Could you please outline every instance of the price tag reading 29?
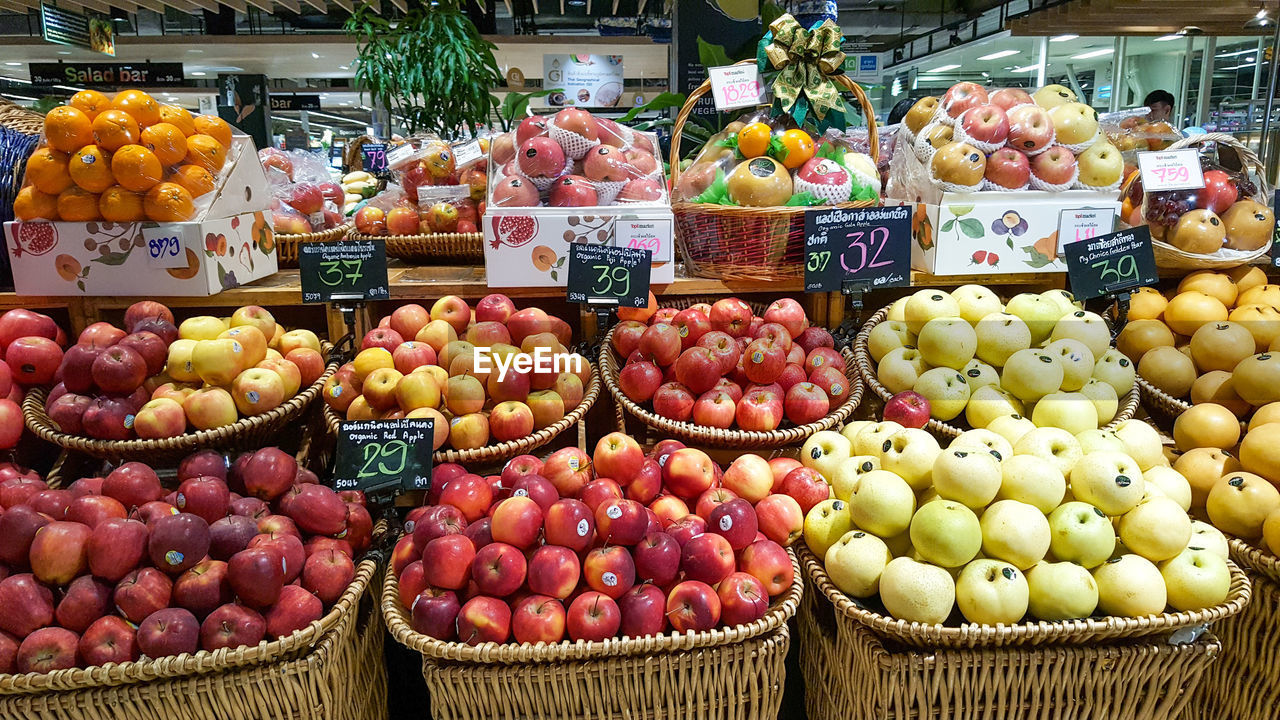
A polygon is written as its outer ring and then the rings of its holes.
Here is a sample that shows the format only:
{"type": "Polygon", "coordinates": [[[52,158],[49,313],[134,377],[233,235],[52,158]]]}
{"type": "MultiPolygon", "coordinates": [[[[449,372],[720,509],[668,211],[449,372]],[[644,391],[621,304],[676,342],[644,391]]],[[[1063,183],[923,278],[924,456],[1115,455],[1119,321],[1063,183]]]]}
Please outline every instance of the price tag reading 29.
{"type": "Polygon", "coordinates": [[[299,248],[299,269],[303,303],[321,303],[336,300],[377,300],[389,298],[385,244],[377,240],[359,241],[347,241],[300,243],[299,248]]]}
{"type": "Polygon", "coordinates": [[[570,245],[567,284],[567,301],[578,303],[605,302],[616,301],[620,307],[646,307],[648,300],[652,253],[643,249],[574,243],[570,245]]]}
{"type": "Polygon", "coordinates": [[[910,281],[910,249],[913,208],[908,206],[853,209],[824,209],[810,210],[805,213],[805,292],[827,292],[841,290],[844,282],[864,283],[870,289],[908,285],[910,281]]]}
{"type": "Polygon", "coordinates": [[[1066,244],[1064,250],[1072,293],[1080,301],[1157,283],[1158,277],[1148,225],[1066,244]]]}
{"type": "Polygon", "coordinates": [[[335,490],[358,489],[371,493],[397,488],[405,490],[422,490],[430,488],[432,469],[432,439],[434,435],[434,420],[429,418],[403,419],[394,420],[349,421],[340,424],[333,481],[335,490]]]}

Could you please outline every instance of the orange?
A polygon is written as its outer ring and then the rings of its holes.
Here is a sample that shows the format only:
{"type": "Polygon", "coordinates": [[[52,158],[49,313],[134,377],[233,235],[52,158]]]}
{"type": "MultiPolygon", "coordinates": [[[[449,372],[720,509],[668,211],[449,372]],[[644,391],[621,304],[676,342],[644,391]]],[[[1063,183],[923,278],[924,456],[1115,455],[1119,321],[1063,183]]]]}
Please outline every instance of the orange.
{"type": "Polygon", "coordinates": [[[190,220],[194,212],[193,201],[191,196],[186,189],[175,183],[165,182],[157,185],[147,192],[143,202],[144,212],[148,219],[159,222],[178,222],[190,220]]]}
{"type": "Polygon", "coordinates": [[[212,174],[204,168],[197,165],[186,164],[179,167],[166,177],[166,181],[178,184],[188,190],[192,197],[199,197],[215,189],[215,180],[212,174]]]}
{"type": "Polygon", "coordinates": [[[37,189],[44,193],[55,195],[69,187],[73,182],[68,171],[69,154],[43,147],[36,150],[28,160],[26,168],[26,178],[37,189]]]}
{"type": "Polygon", "coordinates": [[[159,104],[153,97],[141,91],[132,89],[122,91],[116,94],[112,101],[112,107],[127,112],[143,127],[151,125],[160,121],[160,111],[159,104]]]}
{"type": "Polygon", "coordinates": [[[787,169],[797,169],[814,156],[815,148],[813,139],[804,130],[792,129],[782,133],[780,139],[787,152],[780,160],[787,169]]]}
{"type": "Polygon", "coordinates": [[[190,112],[181,107],[173,105],[160,105],[160,121],[171,124],[179,128],[186,137],[197,133],[194,122],[193,117],[190,112]]]}
{"type": "Polygon", "coordinates": [[[90,119],[81,111],[71,106],[60,106],[51,110],[45,117],[44,130],[48,144],[58,150],[65,152],[73,152],[86,145],[93,142],[90,119]]]}
{"type": "Polygon", "coordinates": [[[224,150],[229,149],[232,143],[232,130],[228,123],[217,116],[207,115],[199,115],[194,118],[194,126],[197,133],[211,136],[223,146],[224,150]]]}
{"type": "Polygon", "coordinates": [[[151,150],[165,167],[180,163],[185,157],[187,152],[187,145],[186,136],[178,126],[165,122],[161,122],[144,129],[141,133],[141,144],[151,150]]]}
{"type": "Polygon", "coordinates": [[[57,219],[56,196],[44,193],[31,186],[23,187],[18,193],[13,204],[14,215],[20,220],[46,219],[51,220],[57,219]]]}
{"type": "Polygon", "coordinates": [[[79,110],[92,120],[100,113],[110,107],[110,99],[101,92],[86,89],[75,93],[68,102],[69,105],[79,110]]]}
{"type": "Polygon", "coordinates": [[[77,186],[91,193],[98,193],[117,183],[111,172],[109,156],[97,145],[87,145],[72,155],[69,164],[69,174],[77,186]]]}
{"type": "Polygon", "coordinates": [[[103,112],[96,117],[92,124],[93,134],[98,145],[109,151],[113,151],[125,145],[138,143],[140,137],[139,126],[137,122],[130,114],[118,109],[111,109],[103,112]]]}
{"type": "Polygon", "coordinates": [[[210,136],[202,134],[192,135],[187,140],[187,149],[186,162],[203,167],[213,173],[220,171],[226,159],[226,147],[210,136]]]}
{"type": "Polygon", "coordinates": [[[99,198],[99,210],[103,219],[114,222],[133,222],[147,219],[144,210],[143,197],[141,193],[131,191],[119,185],[115,185],[103,192],[99,198]]]}
{"type": "Polygon", "coordinates": [[[64,221],[81,222],[100,219],[98,195],[73,186],[57,196],[57,208],[59,217],[64,221]]]}
{"type": "Polygon", "coordinates": [[[767,151],[771,136],[771,128],[763,122],[754,122],[747,125],[740,130],[737,137],[739,152],[746,158],[753,158],[762,155],[767,151]]]}
{"type": "Polygon", "coordinates": [[[155,154],[141,145],[126,145],[114,153],[111,160],[111,170],[118,184],[136,192],[145,192],[160,182],[163,176],[163,169],[155,154]]]}

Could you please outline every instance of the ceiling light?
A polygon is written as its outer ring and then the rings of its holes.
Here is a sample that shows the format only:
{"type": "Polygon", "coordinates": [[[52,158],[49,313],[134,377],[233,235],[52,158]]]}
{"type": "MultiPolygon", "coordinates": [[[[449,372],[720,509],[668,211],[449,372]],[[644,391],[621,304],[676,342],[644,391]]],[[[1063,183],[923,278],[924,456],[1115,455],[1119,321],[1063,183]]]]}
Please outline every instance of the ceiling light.
{"type": "Polygon", "coordinates": [[[5,65],[10,66],[19,66],[22,64],[19,62],[6,62],[5,65]]]}
{"type": "Polygon", "coordinates": [[[1063,42],[1072,40],[1076,39],[1080,36],[1076,34],[1065,34],[1050,38],[1050,42],[1063,42]]]}
{"type": "Polygon", "coordinates": [[[1094,50],[1072,56],[1071,59],[1078,60],[1088,59],[1106,56],[1114,53],[1114,48],[1104,48],[1102,49],[1094,50]]]}
{"type": "Polygon", "coordinates": [[[345,65],[341,65],[340,64],[339,69],[345,70],[349,70],[349,66],[345,65]]]}
{"type": "Polygon", "coordinates": [[[315,59],[319,59],[321,56],[317,53],[312,51],[311,56],[315,59]]]}
{"type": "Polygon", "coordinates": [[[190,49],[186,52],[196,54],[203,54],[204,51],[200,49],[190,49]]]}
{"type": "Polygon", "coordinates": [[[1011,50],[1004,50],[979,57],[978,60],[983,61],[992,60],[1007,57],[1018,54],[1020,54],[1020,50],[1011,50]]]}
{"type": "Polygon", "coordinates": [[[1215,58],[1224,58],[1247,54],[1256,51],[1253,49],[1245,49],[1243,50],[1215,55],[1215,58]]]}
{"type": "Polygon", "coordinates": [[[944,72],[962,67],[960,64],[948,64],[925,71],[925,73],[935,73],[944,72]]]}
{"type": "Polygon", "coordinates": [[[1039,63],[1020,67],[1016,67],[1011,70],[1011,72],[1019,73],[1034,71],[1038,70],[1041,67],[1039,63]]]}
{"type": "Polygon", "coordinates": [[[63,55],[69,55],[72,53],[69,51],[60,50],[56,52],[58,53],[56,54],[63,55]]]}
{"type": "Polygon", "coordinates": [[[1245,22],[1242,26],[1246,29],[1257,29],[1272,27],[1275,23],[1268,15],[1266,9],[1261,9],[1255,17],[1245,22]]]}
{"type": "Polygon", "coordinates": [[[1181,39],[1183,37],[1178,34],[1170,34],[1161,36],[1154,39],[1155,42],[1164,42],[1181,39]]]}
{"type": "MultiPolygon", "coordinates": [[[[1203,29],[1197,26],[1193,26],[1189,25],[1182,28],[1176,34],[1183,37],[1195,37],[1204,35],[1203,29]]],[[[1249,22],[1256,22],[1256,18],[1249,22]]]]}
{"type": "Polygon", "coordinates": [[[199,77],[200,76],[205,76],[206,74],[205,72],[201,71],[194,71],[188,74],[199,77]]]}
{"type": "Polygon", "coordinates": [[[1256,62],[1247,62],[1249,63],[1242,64],[1235,66],[1223,68],[1220,68],[1221,71],[1229,71],[1242,69],[1256,66],[1256,62]]]}

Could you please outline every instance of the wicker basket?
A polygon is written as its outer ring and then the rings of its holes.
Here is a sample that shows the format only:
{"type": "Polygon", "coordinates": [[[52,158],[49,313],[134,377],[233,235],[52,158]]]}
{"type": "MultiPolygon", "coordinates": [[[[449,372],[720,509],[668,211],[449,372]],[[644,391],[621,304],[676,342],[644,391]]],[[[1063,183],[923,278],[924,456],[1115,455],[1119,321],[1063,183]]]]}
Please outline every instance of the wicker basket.
{"type": "MultiPolygon", "coordinates": [[[[803,276],[804,236],[804,218],[807,207],[743,207],[676,201],[673,206],[678,242],[688,274],[695,276],[742,281],[796,280],[803,276]]],[[[675,119],[670,147],[671,186],[675,187],[680,174],[680,150],[683,128],[699,99],[711,90],[708,79],[691,93],[675,119]]],[[[878,162],[879,146],[874,110],[862,88],[843,74],[831,78],[853,95],[861,106],[869,134],[869,153],[878,162]]],[[[875,206],[878,202],[858,201],[823,207],[856,208],[875,206]]],[[[756,62],[750,59],[739,64],[756,62]]]]}
{"type": "Polygon", "coordinates": [[[374,594],[379,580],[378,562],[368,558],[358,565],[355,579],[324,618],[287,637],[253,646],[41,674],[0,675],[0,717],[36,720],[258,720],[380,720],[387,717],[387,675],[383,652],[385,634],[374,594]]]}
{"type": "Polygon", "coordinates": [[[299,422],[318,395],[328,377],[338,369],[337,362],[330,362],[320,377],[297,395],[268,412],[241,419],[233,424],[208,430],[200,430],[165,439],[100,440],[61,432],[48,416],[44,407],[47,389],[39,388],[30,389],[21,405],[27,428],[38,437],[68,450],[113,461],[143,460],[153,464],[178,459],[199,449],[256,449],[273,444],[274,439],[287,428],[299,422]]]}
{"type": "Polygon", "coordinates": [[[443,642],[415,632],[399,599],[396,577],[387,572],[381,605],[389,631],[397,641],[423,655],[423,672],[432,700],[433,717],[439,720],[615,720],[638,718],[657,720],[698,720],[776,717],[781,703],[790,635],[786,624],[799,608],[804,586],[794,554],[795,581],[787,593],[775,599],[764,617],[750,624],[704,632],[615,639],[600,642],[566,641],[551,645],[443,642]]]}
{"type": "Polygon", "coordinates": [[[904,645],[934,649],[957,649],[990,648],[1029,645],[1034,646],[1096,644],[1100,641],[1146,637],[1166,638],[1178,630],[1220,621],[1240,613],[1250,601],[1251,585],[1244,572],[1233,563],[1228,562],[1231,573],[1231,585],[1227,599],[1220,605],[1196,611],[1166,613],[1138,618],[1108,616],[1055,622],[1035,621],[993,626],[966,623],[956,626],[910,622],[885,615],[846,595],[830,581],[822,561],[803,546],[798,552],[806,575],[817,595],[825,596],[837,613],[865,627],[881,638],[904,645]]]}
{"type": "MultiPolygon", "coordinates": [[[[875,363],[870,355],[867,345],[870,332],[878,324],[887,318],[889,306],[878,311],[869,319],[855,338],[854,347],[854,354],[856,366],[863,380],[882,401],[888,401],[894,395],[878,379],[875,363]]],[[[1135,385],[1120,401],[1116,415],[1102,429],[1111,429],[1124,421],[1133,418],[1138,408],[1140,399],[1139,385],[1135,385]]],[[[940,439],[955,438],[965,430],[947,422],[934,419],[930,419],[924,428],[940,439]]]]}
{"type": "MultiPolygon", "coordinates": [[[[499,463],[548,444],[562,433],[582,420],[595,402],[600,392],[599,373],[593,368],[591,380],[579,405],[557,422],[526,437],[479,448],[463,450],[445,449],[437,450],[433,455],[433,464],[447,463],[472,464],[480,465],[499,463]]],[[[325,404],[323,412],[330,439],[336,440],[339,425],[345,420],[325,404]]]]}
{"type": "Polygon", "coordinates": [[[612,329],[602,342],[599,364],[601,375],[617,406],[664,436],[706,447],[722,447],[746,450],[799,445],[816,432],[837,427],[850,417],[861,401],[864,391],[863,383],[857,371],[852,353],[847,349],[843,350],[850,390],[844,402],[818,421],[799,426],[788,427],[766,432],[735,429],[724,429],[701,426],[689,421],[677,421],[666,418],[634,402],[623,393],[618,383],[619,369],[623,363],[612,346],[612,329]]]}
{"type": "Polygon", "coordinates": [[[299,234],[275,234],[274,237],[277,244],[277,259],[279,268],[294,268],[298,267],[299,246],[304,243],[327,242],[343,239],[352,230],[352,225],[348,223],[335,228],[318,232],[299,234]]]}
{"type": "Polygon", "coordinates": [[[471,233],[442,233],[423,235],[374,236],[352,231],[350,237],[354,240],[385,240],[387,256],[418,264],[435,265],[457,262],[466,263],[484,261],[483,234],[479,232],[471,233]]]}

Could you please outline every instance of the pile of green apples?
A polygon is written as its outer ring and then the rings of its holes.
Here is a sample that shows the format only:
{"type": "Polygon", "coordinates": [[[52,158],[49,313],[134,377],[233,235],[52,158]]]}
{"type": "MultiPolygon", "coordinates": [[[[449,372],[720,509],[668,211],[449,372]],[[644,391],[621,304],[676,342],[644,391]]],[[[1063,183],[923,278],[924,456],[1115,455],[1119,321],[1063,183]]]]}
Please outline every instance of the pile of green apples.
{"type": "Polygon", "coordinates": [[[1227,540],[1219,530],[1187,515],[1193,496],[1188,480],[1168,464],[1158,432],[1142,420],[1126,420],[1112,429],[1089,429],[1075,435],[1060,428],[1036,428],[1024,420],[996,430],[967,430],[944,449],[930,433],[890,421],[850,423],[839,432],[817,433],[805,447],[821,458],[811,463],[831,483],[833,497],[812,507],[805,516],[804,539],[838,589],[857,599],[877,598],[891,617],[928,624],[1011,624],[1029,620],[1058,621],[1102,615],[1140,617],[1205,608],[1223,603],[1230,591],[1227,540]]]}
{"type": "MultiPolygon", "coordinates": [[[[946,422],[962,416],[971,428],[983,428],[1010,416],[1030,418],[1036,427],[1058,427],[1074,434],[1108,424],[1118,412],[1119,402],[1134,386],[1135,365],[1111,346],[1110,327],[1100,315],[1084,310],[1066,290],[1018,294],[1005,303],[992,291],[980,285],[964,285],[952,291],[926,288],[896,302],[889,308],[888,317],[869,331],[866,345],[880,382],[894,395],[914,393],[928,402],[929,417],[946,422]]],[[[909,396],[914,405],[921,405],[919,397],[909,396]]]]}

